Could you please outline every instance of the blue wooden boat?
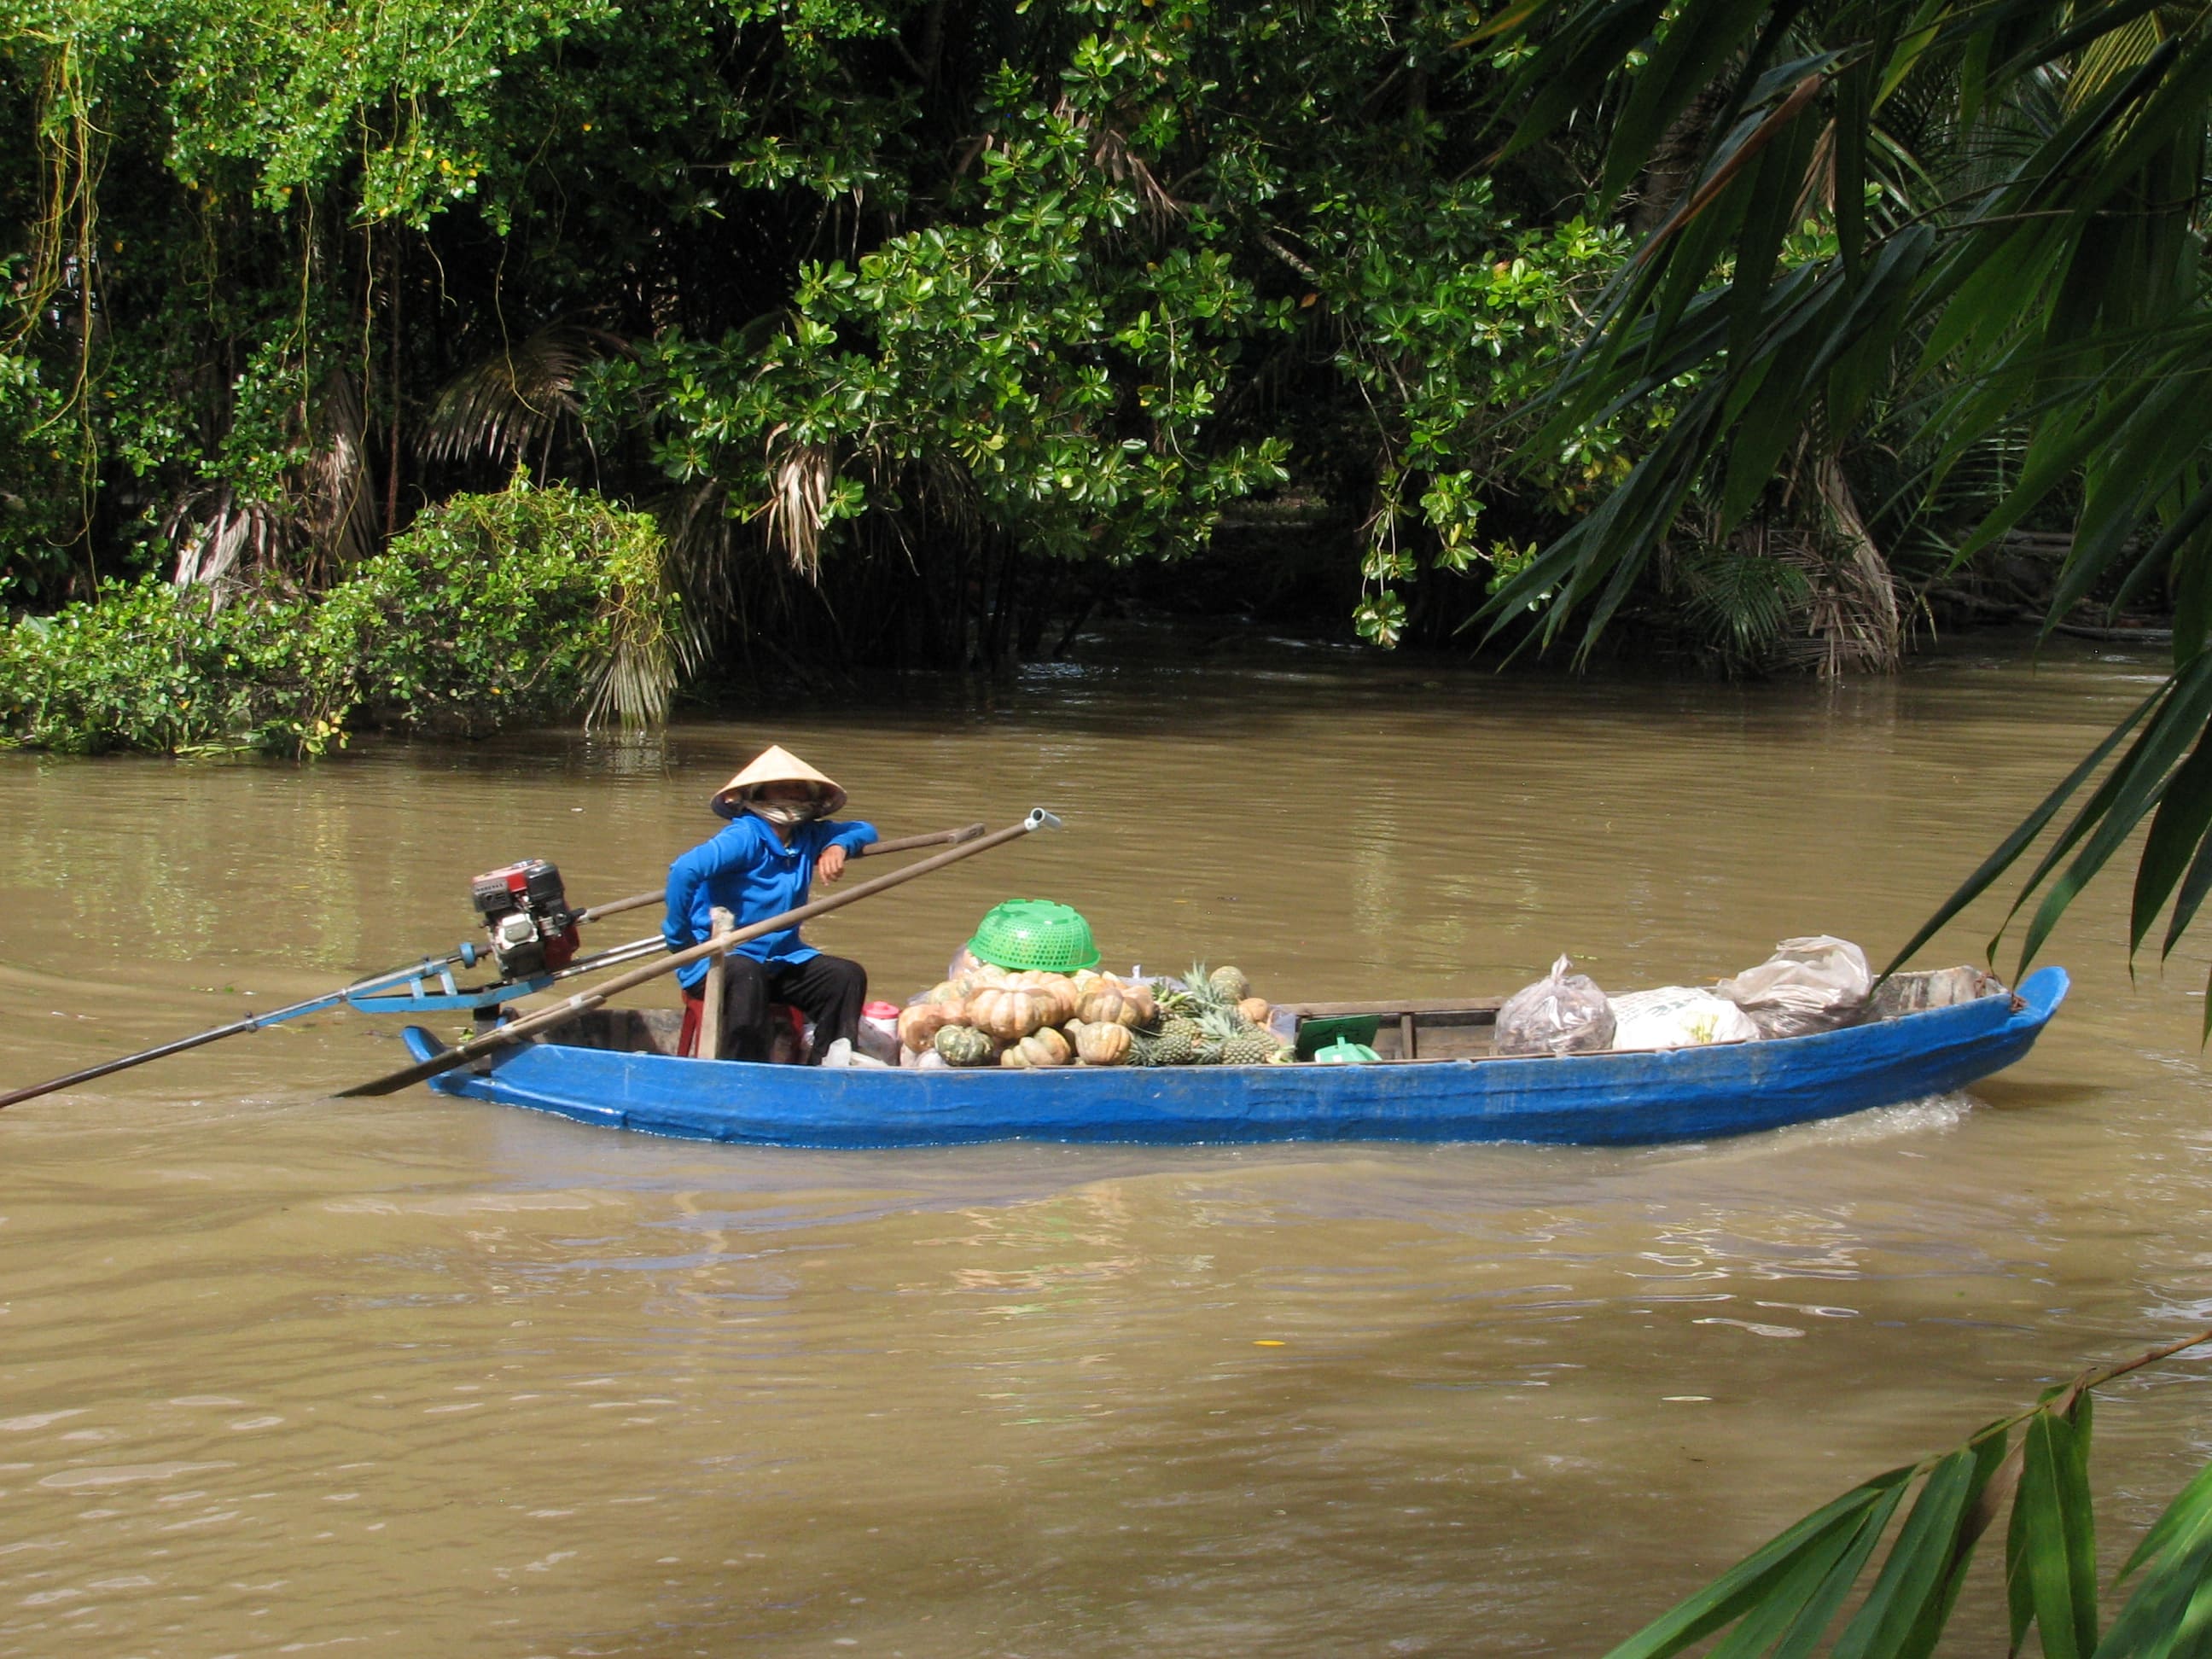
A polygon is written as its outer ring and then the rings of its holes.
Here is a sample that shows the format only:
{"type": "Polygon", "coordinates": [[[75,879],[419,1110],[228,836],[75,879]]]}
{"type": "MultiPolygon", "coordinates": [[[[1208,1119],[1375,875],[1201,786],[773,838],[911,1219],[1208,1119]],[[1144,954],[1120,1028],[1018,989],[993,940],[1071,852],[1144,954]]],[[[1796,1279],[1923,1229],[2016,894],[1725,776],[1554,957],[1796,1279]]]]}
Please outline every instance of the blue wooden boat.
{"type": "MultiPolygon", "coordinates": [[[[1158,1068],[1076,1067],[1042,1071],[829,1069],[679,1058],[667,1052],[673,1017],[641,1011],[599,1011],[560,1030],[563,1042],[530,1042],[431,1080],[441,1092],[557,1114],[582,1122],[689,1139],[817,1148],[909,1147],[1021,1139],[1067,1142],[1230,1143],[1328,1139],[1638,1144],[1729,1136],[1955,1091],[2021,1059],[2068,991],[2063,969],[2037,970],[2014,994],[1972,967],[1899,975],[1886,983],[1861,1023],[1814,1035],[1729,1045],[1553,1058],[1485,1058],[1497,1002],[1305,1006],[1288,1011],[1294,1018],[1339,1018],[1358,1007],[1379,1015],[1378,1063],[1158,1068]]],[[[419,1026],[404,1036],[418,1060],[433,1058],[441,1045],[419,1026]]]]}

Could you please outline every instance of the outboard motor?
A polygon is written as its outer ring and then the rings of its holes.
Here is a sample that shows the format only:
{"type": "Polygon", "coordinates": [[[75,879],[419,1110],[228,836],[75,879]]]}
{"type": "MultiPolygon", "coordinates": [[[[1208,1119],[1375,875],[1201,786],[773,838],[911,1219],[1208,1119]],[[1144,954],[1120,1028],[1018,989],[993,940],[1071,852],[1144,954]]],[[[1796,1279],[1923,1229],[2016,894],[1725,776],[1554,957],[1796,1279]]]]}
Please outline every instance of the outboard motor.
{"type": "Polygon", "coordinates": [[[502,975],[510,981],[532,978],[560,969],[572,960],[580,945],[576,914],[567,906],[563,883],[556,865],[532,858],[475,877],[471,884],[471,898],[484,922],[494,957],[502,975]]]}

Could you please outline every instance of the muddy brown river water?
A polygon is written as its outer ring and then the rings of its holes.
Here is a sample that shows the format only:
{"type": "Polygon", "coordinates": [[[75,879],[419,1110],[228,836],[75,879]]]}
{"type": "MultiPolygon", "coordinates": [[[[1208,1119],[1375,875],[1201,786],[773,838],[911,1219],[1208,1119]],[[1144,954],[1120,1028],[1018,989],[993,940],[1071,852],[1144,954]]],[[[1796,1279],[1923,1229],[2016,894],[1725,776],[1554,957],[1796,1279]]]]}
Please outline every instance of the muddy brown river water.
{"type": "MultiPolygon", "coordinates": [[[[753,1151],[663,1141],[428,1094],[339,1102],[330,1092],[402,1062],[390,1025],[337,1013],[218,1045],[0,1115],[0,1656],[362,1652],[446,1655],[1316,1656],[1601,1651],[1785,1522],[1868,1474],[1942,1447],[2074,1370],[2212,1322],[2212,1113],[2198,1038],[2206,948],[2127,975],[2124,882],[2092,893],[2047,953],[2075,972],[2075,993],[2028,1062],[1963,1096],[1730,1142],[1641,1150],[1363,1145],[1155,1149],[1015,1145],[888,1154],[753,1151]]],[[[704,797],[763,742],[781,740],[836,775],[890,835],[1053,806],[1069,823],[822,921],[811,932],[901,998],[931,981],[989,902],[1038,894],[1082,906],[1114,965],[1235,961],[1279,998],[1508,991],[1568,950],[1611,990],[1717,976],[1758,962],[1781,935],[1832,930],[1885,954],[2156,675],[2156,661],[2070,647],[2044,656],[1967,648],[1888,683],[1836,690],[1500,679],[1310,652],[1036,672],[990,692],[939,686],[634,741],[544,732],[476,747],[380,744],[313,767],[0,757],[0,1084],[22,1083],[322,989],[460,937],[471,872],[527,854],[556,859],[580,901],[653,885],[669,856],[714,828],[704,797]]],[[[2097,1420],[2108,1563],[2212,1450],[2212,1361],[2174,1361],[2112,1390],[2097,1420]]],[[[1987,1559],[1948,1653],[2002,1653],[1987,1559]]],[[[1976,957],[1992,910],[1923,954],[1931,965],[1976,957]]],[[[604,925],[602,945],[650,930],[645,912],[604,925]]]]}

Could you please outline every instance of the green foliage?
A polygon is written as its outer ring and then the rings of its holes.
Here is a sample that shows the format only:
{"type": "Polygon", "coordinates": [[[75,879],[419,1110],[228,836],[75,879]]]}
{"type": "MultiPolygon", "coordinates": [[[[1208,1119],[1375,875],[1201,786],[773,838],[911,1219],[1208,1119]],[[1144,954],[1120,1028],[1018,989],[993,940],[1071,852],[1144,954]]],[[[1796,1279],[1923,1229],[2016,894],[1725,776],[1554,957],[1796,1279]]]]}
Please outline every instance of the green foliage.
{"type": "Polygon", "coordinates": [[[506,492],[457,497],[424,514],[410,529],[321,599],[305,646],[326,680],[346,679],[354,702],[411,726],[476,734],[515,721],[547,718],[582,707],[591,719],[613,713],[627,723],[663,719],[687,646],[679,604],[668,587],[663,541],[655,521],[562,485],[537,489],[519,478],[506,492]]]}
{"type": "Polygon", "coordinates": [[[40,364],[27,356],[0,352],[0,605],[36,602],[57,592],[70,569],[69,545],[79,528],[71,454],[76,435],[60,397],[44,381],[40,364]]]}
{"type": "Polygon", "coordinates": [[[459,497],[424,515],[407,534],[319,599],[301,599],[267,584],[220,602],[209,588],[177,588],[152,579],[105,586],[99,598],[0,630],[0,740],[75,753],[128,748],[185,753],[240,748],[312,756],[343,744],[349,731],[368,723],[471,734],[584,709],[587,719],[612,713],[627,721],[661,718],[686,648],[679,605],[666,586],[662,540],[653,520],[563,487],[535,489],[520,482],[497,495],[459,497]]]}
{"type": "Polygon", "coordinates": [[[2010,1498],[2004,1565],[2012,1653],[2033,1628],[2046,1659],[2148,1659],[2202,1650],[2204,1589],[2212,1580],[2212,1468],[2197,1474],[2147,1534],[2118,1576],[2136,1581],[2118,1618],[2100,1636],[2094,1528],[2088,1482],[2093,1389],[2207,1340],[2209,1331],[2119,1364],[2098,1369],[2045,1395],[2036,1407],[1982,1428],[1956,1449],[1877,1476],[1803,1518],[1612,1651],[1607,1659],[1662,1659],[1711,1639],[1713,1659],[1802,1659],[1824,1649],[1836,1659],[1923,1659],[1938,1649],[1979,1540],[2010,1498]],[[1889,1526],[1917,1482],[1919,1490],[1854,1613],[1829,1638],[1889,1526]]]}
{"type": "Polygon", "coordinates": [[[1693,544],[1679,560],[1674,573],[1682,592],[1681,615],[1692,628],[1697,647],[1732,673],[1771,668],[1781,655],[1791,626],[1813,592],[1803,569],[1778,557],[1725,544],[1693,544]]]}
{"type": "Polygon", "coordinates": [[[322,690],[301,672],[299,647],[306,607],[270,593],[216,609],[207,591],[179,590],[148,578],[134,585],[108,583],[96,601],[74,604],[51,617],[26,618],[0,634],[0,738],[27,746],[82,753],[122,748],[183,753],[228,749],[319,750],[335,735],[322,711],[322,690]]]}

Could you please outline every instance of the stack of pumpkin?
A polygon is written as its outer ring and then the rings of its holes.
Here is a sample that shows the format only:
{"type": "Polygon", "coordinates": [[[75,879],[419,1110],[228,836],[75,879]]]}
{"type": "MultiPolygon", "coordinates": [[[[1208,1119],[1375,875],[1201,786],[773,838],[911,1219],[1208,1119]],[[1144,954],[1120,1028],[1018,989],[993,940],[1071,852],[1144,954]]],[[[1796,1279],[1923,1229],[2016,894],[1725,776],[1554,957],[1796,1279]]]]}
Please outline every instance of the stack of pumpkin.
{"type": "Polygon", "coordinates": [[[1079,1065],[1275,1064],[1291,1059],[1292,1051],[1267,1028],[1272,1011],[1237,969],[1194,969],[1186,986],[1161,985],[1082,969],[1071,974],[1010,970],[988,965],[933,987],[907,1007],[897,1020],[905,1064],[914,1066],[933,1054],[949,1066],[1035,1068],[1079,1065]]]}

